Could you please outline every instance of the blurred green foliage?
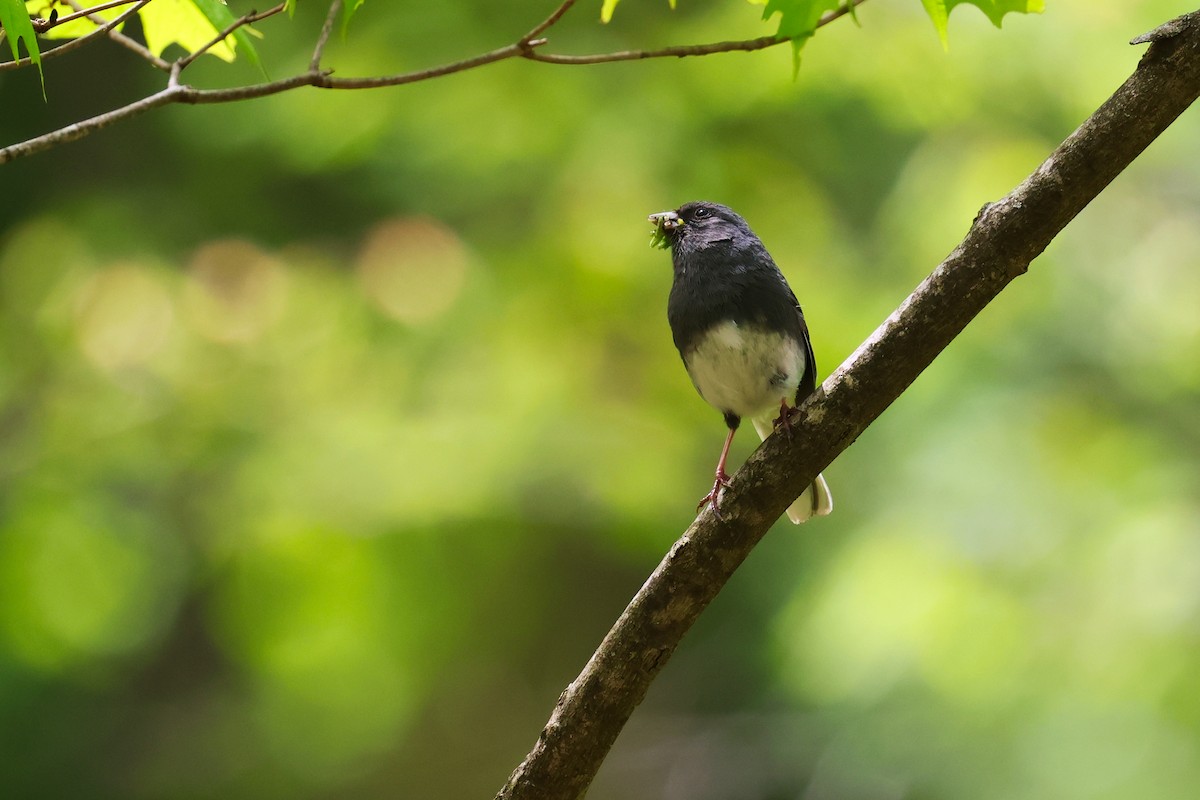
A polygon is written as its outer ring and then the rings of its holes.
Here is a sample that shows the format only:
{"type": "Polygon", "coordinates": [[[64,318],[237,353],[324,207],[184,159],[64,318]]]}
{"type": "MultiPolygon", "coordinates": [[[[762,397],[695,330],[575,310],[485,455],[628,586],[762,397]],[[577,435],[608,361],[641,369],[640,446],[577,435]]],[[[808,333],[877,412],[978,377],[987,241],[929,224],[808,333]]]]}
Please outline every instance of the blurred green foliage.
{"type": "MultiPolygon", "coordinates": [[[[948,53],[917,4],[875,0],[816,36],[793,83],[788,50],[576,68],[512,62],[390,91],[293,93],[230,106],[165,109],[0,170],[0,756],[0,784],[10,797],[166,798],[489,797],[528,749],[561,691],[680,530],[709,479],[724,425],[692,390],[666,330],[667,256],[647,247],[646,214],[705,197],[743,212],[772,250],[805,306],[823,375],[845,358],[959,240],[979,207],[1012,188],[1130,72],[1142,52],[1123,42],[1189,8],[1175,3],[1051,4],[1042,17],[1008,17],[1001,32],[974,10],[954,14],[948,53]]],[[[1063,235],[827,473],[840,503],[833,517],[771,533],[676,653],[602,770],[589,798],[1192,798],[1200,776],[1200,313],[1200,116],[1184,116],[1063,235]]],[[[366,3],[328,56],[340,75],[390,73],[440,63],[513,41],[551,9],[522,3],[366,3]]],[[[31,71],[0,74],[5,144],[128,101],[160,85],[161,77],[115,46],[45,62],[48,105],[31,71]]],[[[582,4],[550,32],[552,49],[579,53],[756,36],[769,32],[740,3],[626,3],[608,27],[582,4]]],[[[257,48],[275,77],[304,67],[324,9],[302,2],[293,21],[272,20],[257,48]]],[[[254,67],[210,60],[192,66],[198,85],[256,81],[254,67]]]]}

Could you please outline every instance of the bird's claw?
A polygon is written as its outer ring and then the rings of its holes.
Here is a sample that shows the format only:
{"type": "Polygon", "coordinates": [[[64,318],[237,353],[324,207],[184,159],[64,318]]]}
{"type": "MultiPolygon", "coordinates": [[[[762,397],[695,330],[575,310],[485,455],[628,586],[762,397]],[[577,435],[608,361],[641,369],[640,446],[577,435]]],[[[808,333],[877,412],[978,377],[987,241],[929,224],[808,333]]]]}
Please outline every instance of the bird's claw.
{"type": "Polygon", "coordinates": [[[697,513],[707,505],[711,507],[714,515],[719,521],[725,521],[719,509],[720,498],[723,490],[731,485],[731,479],[723,470],[716,473],[712,490],[705,496],[701,500],[696,506],[697,513]]]}
{"type": "Polygon", "coordinates": [[[790,419],[791,414],[797,409],[788,405],[786,400],[782,400],[780,406],[780,415],[772,422],[775,429],[782,427],[789,441],[792,439],[792,429],[790,419]]]}

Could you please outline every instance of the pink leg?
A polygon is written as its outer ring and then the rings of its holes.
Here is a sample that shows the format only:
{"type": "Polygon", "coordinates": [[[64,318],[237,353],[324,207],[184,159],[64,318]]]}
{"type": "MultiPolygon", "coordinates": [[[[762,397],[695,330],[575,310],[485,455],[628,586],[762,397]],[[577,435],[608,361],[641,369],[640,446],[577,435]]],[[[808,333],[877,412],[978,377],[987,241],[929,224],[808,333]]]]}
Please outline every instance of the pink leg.
{"type": "Polygon", "coordinates": [[[718,519],[722,519],[719,508],[719,502],[722,489],[730,485],[730,478],[726,472],[725,467],[729,451],[737,428],[730,428],[717,465],[713,489],[697,504],[697,511],[707,504],[711,506],[714,514],[718,519]]]}

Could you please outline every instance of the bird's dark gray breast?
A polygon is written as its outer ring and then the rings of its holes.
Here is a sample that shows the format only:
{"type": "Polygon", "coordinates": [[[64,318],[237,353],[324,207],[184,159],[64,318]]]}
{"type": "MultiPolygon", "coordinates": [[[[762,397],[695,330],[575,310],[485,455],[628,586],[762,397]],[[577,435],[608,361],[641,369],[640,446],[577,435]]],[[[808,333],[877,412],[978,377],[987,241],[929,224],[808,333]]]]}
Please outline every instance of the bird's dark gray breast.
{"type": "Polygon", "coordinates": [[[676,258],[675,277],[668,303],[668,318],[676,345],[695,386],[705,400],[723,412],[743,416],[756,416],[777,407],[781,398],[792,402],[809,366],[807,334],[795,297],[767,253],[734,253],[717,251],[676,258]]]}
{"type": "Polygon", "coordinates": [[[674,278],[668,301],[668,319],[675,343],[681,354],[694,345],[698,338],[720,322],[732,321],[741,326],[751,325],[765,330],[782,332],[798,339],[807,338],[807,332],[798,303],[782,274],[762,247],[736,247],[730,242],[727,246],[710,246],[694,252],[682,248],[673,253],[674,278]]]}

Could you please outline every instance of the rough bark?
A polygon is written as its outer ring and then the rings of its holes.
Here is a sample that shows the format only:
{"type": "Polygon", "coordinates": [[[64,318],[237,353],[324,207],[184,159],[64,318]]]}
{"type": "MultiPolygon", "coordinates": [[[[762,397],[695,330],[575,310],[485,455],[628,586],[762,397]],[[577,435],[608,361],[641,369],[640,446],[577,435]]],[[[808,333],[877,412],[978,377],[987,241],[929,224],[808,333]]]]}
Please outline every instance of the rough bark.
{"type": "Polygon", "coordinates": [[[1200,95],[1200,14],[1197,10],[1134,40],[1151,45],[1133,75],[1026,179],[1004,199],[983,207],[965,238],[856,352],[802,405],[793,421],[793,437],[771,436],[736,474],[722,504],[722,522],[705,510],[673,546],[613,626],[577,679],[563,692],[537,743],[497,795],[497,800],[571,800],[583,796],[620,731],[689,628],[788,505],[811,480],[862,433],[1005,286],[1023,273],[1058,233],[1200,95]]]}

